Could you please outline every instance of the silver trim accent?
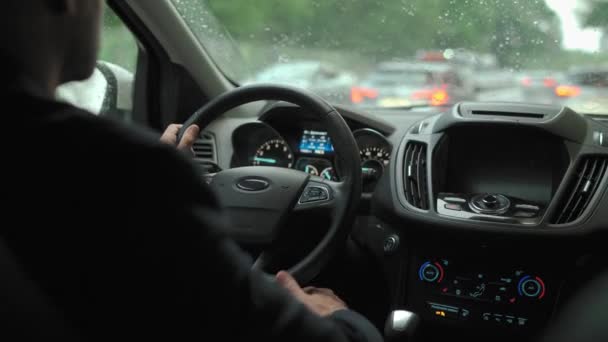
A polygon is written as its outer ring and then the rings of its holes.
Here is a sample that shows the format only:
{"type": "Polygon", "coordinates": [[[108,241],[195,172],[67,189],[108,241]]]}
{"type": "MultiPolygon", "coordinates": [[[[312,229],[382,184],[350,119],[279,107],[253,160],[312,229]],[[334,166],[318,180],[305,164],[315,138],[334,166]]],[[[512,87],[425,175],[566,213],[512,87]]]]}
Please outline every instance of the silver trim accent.
{"type": "Polygon", "coordinates": [[[437,201],[437,211],[439,215],[444,217],[455,218],[463,220],[488,221],[499,223],[519,224],[529,226],[538,224],[540,221],[540,217],[527,218],[515,217],[509,217],[492,215],[470,212],[465,210],[459,211],[449,210],[444,208],[444,205],[449,203],[440,198],[437,201]]]}
{"type": "Polygon", "coordinates": [[[586,182],[583,189],[582,190],[583,194],[584,193],[590,192],[589,191],[592,185],[592,182],[590,180],[586,180],[588,181],[586,182]]]}

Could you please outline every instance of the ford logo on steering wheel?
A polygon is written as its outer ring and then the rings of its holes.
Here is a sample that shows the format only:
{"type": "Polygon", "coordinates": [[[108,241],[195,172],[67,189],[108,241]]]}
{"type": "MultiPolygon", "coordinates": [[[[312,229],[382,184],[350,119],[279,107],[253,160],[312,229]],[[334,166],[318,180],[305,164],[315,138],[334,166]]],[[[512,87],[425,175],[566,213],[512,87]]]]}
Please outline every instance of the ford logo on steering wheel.
{"type": "Polygon", "coordinates": [[[237,188],[244,191],[252,192],[256,192],[264,190],[270,187],[270,183],[268,180],[258,177],[248,177],[239,180],[236,184],[237,188]]]}

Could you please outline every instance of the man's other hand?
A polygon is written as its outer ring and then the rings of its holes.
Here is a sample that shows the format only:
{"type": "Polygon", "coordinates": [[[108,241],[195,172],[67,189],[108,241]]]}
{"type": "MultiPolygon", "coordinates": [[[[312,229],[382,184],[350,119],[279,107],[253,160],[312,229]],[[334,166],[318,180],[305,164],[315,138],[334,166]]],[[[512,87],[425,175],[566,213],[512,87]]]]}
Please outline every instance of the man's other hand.
{"type": "Polygon", "coordinates": [[[188,128],[179,142],[177,141],[179,132],[183,125],[173,124],[168,126],[163,134],[160,139],[161,142],[174,146],[181,150],[192,151],[192,147],[193,145],[199,137],[200,129],[197,125],[193,125],[188,128]]]}
{"type": "Polygon", "coordinates": [[[307,287],[303,289],[291,275],[285,271],[281,271],[276,276],[277,282],[291,293],[295,298],[301,302],[313,312],[322,317],[328,316],[339,310],[347,309],[346,305],[332,290],[323,288],[307,287]]]}

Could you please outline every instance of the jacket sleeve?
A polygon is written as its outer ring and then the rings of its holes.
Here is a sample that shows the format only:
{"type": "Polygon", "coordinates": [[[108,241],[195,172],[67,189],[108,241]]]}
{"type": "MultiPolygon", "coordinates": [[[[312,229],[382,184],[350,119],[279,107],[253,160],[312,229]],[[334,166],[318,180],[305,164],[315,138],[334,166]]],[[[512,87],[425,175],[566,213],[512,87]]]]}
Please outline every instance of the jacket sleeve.
{"type": "MultiPolygon", "coordinates": [[[[222,226],[226,225],[214,196],[188,161],[173,152],[165,153],[160,148],[158,153],[164,155],[162,164],[169,181],[163,181],[155,190],[162,195],[157,205],[145,209],[157,224],[164,222],[168,226],[165,232],[147,233],[151,241],[162,241],[163,248],[157,250],[154,258],[162,260],[162,266],[154,270],[155,275],[162,271],[172,278],[163,280],[159,285],[167,287],[169,296],[156,303],[157,308],[162,306],[161,319],[154,317],[150,321],[161,322],[158,329],[166,329],[170,326],[173,332],[172,339],[217,336],[224,341],[254,340],[261,341],[292,341],[347,342],[382,341],[382,337],[371,323],[353,311],[345,310],[326,318],[319,317],[297,301],[275,282],[274,278],[251,269],[252,261],[234,242],[223,234],[222,226]]],[[[158,335],[165,334],[159,330],[158,335]]]]}
{"type": "MultiPolygon", "coordinates": [[[[268,341],[334,341],[371,342],[383,340],[376,328],[365,318],[352,310],[341,310],[326,318],[317,316],[296,300],[274,281],[274,277],[252,269],[252,261],[230,240],[215,230],[222,226],[221,218],[211,219],[215,213],[208,212],[204,210],[194,215],[195,219],[205,223],[200,226],[213,225],[212,231],[216,231],[216,235],[208,239],[207,251],[215,251],[207,258],[225,265],[222,268],[231,270],[218,280],[218,288],[213,290],[218,296],[239,299],[224,308],[229,311],[223,314],[227,316],[239,317],[242,329],[233,329],[233,340],[244,340],[250,335],[268,341]]],[[[218,265],[209,265],[212,269],[218,265]]]]}

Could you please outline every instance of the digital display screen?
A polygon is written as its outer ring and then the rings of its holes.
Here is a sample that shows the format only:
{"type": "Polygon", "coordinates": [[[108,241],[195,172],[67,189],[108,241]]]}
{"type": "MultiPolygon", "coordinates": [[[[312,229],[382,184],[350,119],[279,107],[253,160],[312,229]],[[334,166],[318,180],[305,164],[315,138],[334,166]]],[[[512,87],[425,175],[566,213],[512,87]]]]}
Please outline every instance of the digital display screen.
{"type": "Polygon", "coordinates": [[[561,179],[561,155],[560,142],[537,131],[511,127],[495,128],[480,130],[476,127],[454,130],[450,133],[448,162],[446,172],[446,192],[471,194],[486,193],[496,193],[546,205],[550,202],[554,190],[559,182],[555,179],[561,179]]]}
{"type": "Polygon", "coordinates": [[[308,130],[304,130],[300,144],[300,153],[320,155],[333,154],[334,150],[331,140],[327,132],[321,131],[308,130]]]}

